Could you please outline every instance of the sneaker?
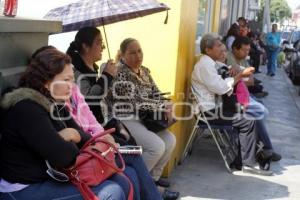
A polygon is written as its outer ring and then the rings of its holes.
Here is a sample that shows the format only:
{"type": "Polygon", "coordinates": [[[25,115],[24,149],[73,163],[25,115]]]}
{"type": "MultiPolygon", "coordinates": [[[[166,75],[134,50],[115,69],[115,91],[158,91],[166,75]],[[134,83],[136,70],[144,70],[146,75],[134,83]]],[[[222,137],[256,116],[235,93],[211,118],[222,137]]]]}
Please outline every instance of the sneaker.
{"type": "Polygon", "coordinates": [[[259,165],[252,166],[248,166],[244,165],[242,168],[243,173],[249,173],[259,175],[267,176],[271,176],[273,175],[273,171],[269,170],[267,170],[261,169],[259,165]]]}
{"type": "Polygon", "coordinates": [[[274,162],[281,160],[282,156],[281,158],[281,155],[275,152],[273,152],[272,155],[272,161],[276,161],[274,162]]]}
{"type": "Polygon", "coordinates": [[[179,198],[180,194],[180,193],[175,191],[165,190],[162,195],[163,200],[177,200],[179,198]]]}

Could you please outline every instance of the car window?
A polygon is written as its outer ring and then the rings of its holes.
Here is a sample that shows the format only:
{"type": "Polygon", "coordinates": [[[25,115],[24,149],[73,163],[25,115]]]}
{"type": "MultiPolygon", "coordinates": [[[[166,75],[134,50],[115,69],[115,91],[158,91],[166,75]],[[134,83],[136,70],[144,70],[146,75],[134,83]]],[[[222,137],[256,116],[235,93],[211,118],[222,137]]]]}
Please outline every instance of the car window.
{"type": "Polygon", "coordinates": [[[300,31],[295,31],[292,38],[291,42],[294,43],[300,39],[300,31]]]}

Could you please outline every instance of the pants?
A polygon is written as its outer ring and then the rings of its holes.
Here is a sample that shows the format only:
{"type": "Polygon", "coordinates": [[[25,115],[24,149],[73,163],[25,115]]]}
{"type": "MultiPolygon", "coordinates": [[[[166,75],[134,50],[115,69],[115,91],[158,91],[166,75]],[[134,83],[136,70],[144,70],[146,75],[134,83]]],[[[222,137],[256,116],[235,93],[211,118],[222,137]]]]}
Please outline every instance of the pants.
{"type": "MultiPolygon", "coordinates": [[[[63,183],[57,182],[53,180],[49,180],[41,183],[32,184],[25,188],[19,191],[8,193],[0,193],[0,199],[3,200],[62,200],[83,200],[83,199],[79,191],[76,187],[69,183],[63,183]]],[[[125,200],[127,199],[123,190],[118,183],[112,180],[107,180],[97,186],[91,188],[98,197],[102,200],[125,200]]],[[[122,176],[119,180],[125,181],[122,176]]],[[[111,179],[119,179],[119,177],[114,177],[111,179]]],[[[126,185],[127,182],[123,182],[122,185],[126,185]]],[[[128,188],[130,186],[125,186],[128,188]]],[[[128,194],[128,189],[127,192],[128,194]]]]}
{"type": "MultiPolygon", "coordinates": [[[[138,176],[134,168],[131,167],[126,165],[124,172],[124,173],[128,178],[131,182],[133,187],[134,193],[133,198],[134,196],[133,200],[139,200],[141,199],[140,194],[140,184],[138,176]]],[[[125,186],[129,184],[126,183],[126,181],[124,186],[124,181],[118,179],[122,176],[116,176],[116,179],[115,177],[111,177],[114,179],[111,179],[119,184],[119,185],[122,184],[121,187],[126,191],[130,191],[128,190],[130,189],[125,186]]]]}
{"type": "Polygon", "coordinates": [[[260,54],[258,53],[255,54],[251,56],[250,54],[251,63],[253,67],[254,67],[256,72],[260,71],[259,70],[260,62],[260,54]]]}
{"type": "Polygon", "coordinates": [[[276,68],[277,57],[279,50],[280,49],[275,50],[271,50],[267,47],[267,74],[275,74],[276,68]]]}
{"type": "Polygon", "coordinates": [[[159,200],[163,199],[155,184],[150,174],[149,173],[147,168],[141,156],[137,155],[125,155],[127,154],[123,155],[124,160],[127,166],[129,166],[134,169],[137,175],[139,183],[140,191],[140,199],[145,200],[159,200]]]}
{"type": "Polygon", "coordinates": [[[273,149],[271,141],[265,125],[265,118],[268,114],[269,113],[266,107],[262,104],[256,101],[254,98],[250,97],[250,101],[246,111],[246,114],[250,115],[249,118],[256,120],[256,127],[258,138],[259,140],[263,142],[264,146],[264,149],[268,150],[272,150],[273,149]]]}
{"type": "Polygon", "coordinates": [[[222,113],[222,115],[214,110],[209,111],[205,112],[206,117],[209,117],[209,123],[211,124],[222,125],[231,125],[237,130],[239,139],[241,156],[243,165],[252,166],[256,164],[256,158],[255,160],[256,152],[257,137],[256,130],[256,121],[254,120],[249,119],[245,118],[245,116],[227,111],[229,113],[222,113]],[[219,116],[233,116],[229,119],[225,119],[219,116]]]}
{"type": "Polygon", "coordinates": [[[142,156],[149,171],[151,175],[154,180],[158,180],[162,173],[165,166],[169,160],[174,149],[176,144],[176,139],[174,135],[167,130],[164,130],[157,133],[152,132],[147,129],[140,121],[136,120],[125,120],[121,122],[123,122],[130,132],[135,139],[138,145],[141,145],[143,148],[143,154],[142,156]]]}

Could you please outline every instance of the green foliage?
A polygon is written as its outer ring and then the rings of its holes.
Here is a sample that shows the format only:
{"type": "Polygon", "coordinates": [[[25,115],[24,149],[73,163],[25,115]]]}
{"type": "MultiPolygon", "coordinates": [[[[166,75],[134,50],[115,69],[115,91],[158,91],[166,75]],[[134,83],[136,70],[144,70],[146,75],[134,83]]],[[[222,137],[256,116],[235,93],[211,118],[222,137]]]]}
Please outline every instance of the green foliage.
{"type": "MultiPolygon", "coordinates": [[[[270,0],[270,14],[271,22],[281,22],[285,19],[290,18],[292,14],[291,9],[288,4],[286,0],[270,0]]],[[[265,4],[265,0],[262,0],[261,3],[261,10],[259,11],[258,18],[259,21],[262,21],[263,17],[264,10],[265,4]]]]}

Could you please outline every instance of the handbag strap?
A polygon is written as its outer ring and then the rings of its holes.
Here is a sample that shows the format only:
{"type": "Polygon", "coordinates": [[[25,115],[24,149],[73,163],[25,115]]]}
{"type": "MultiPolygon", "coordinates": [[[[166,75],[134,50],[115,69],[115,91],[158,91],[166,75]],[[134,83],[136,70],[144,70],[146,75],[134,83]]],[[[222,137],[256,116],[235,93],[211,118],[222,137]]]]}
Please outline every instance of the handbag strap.
{"type": "Polygon", "coordinates": [[[84,200],[100,200],[94,193],[89,186],[85,183],[79,180],[75,180],[77,181],[72,181],[73,184],[76,185],[82,196],[84,200]]]}
{"type": "Polygon", "coordinates": [[[113,165],[112,164],[97,153],[90,149],[84,149],[81,151],[89,154],[95,157],[104,162],[118,172],[120,172],[124,171],[125,167],[125,163],[123,158],[119,151],[117,150],[115,146],[108,142],[104,140],[100,139],[101,140],[96,140],[102,142],[110,146],[110,148],[111,148],[117,153],[117,157],[118,156],[121,163],[121,167],[120,168],[113,165]]]}
{"type": "MultiPolygon", "coordinates": [[[[79,190],[84,200],[100,200],[94,193],[89,186],[85,183],[77,180],[78,181],[73,181],[73,182],[79,190]]],[[[134,191],[133,186],[130,180],[124,173],[120,172],[117,174],[125,178],[129,184],[129,191],[127,200],[133,200],[134,191]]]]}
{"type": "Polygon", "coordinates": [[[93,137],[85,143],[81,149],[85,149],[87,146],[96,141],[97,138],[100,138],[105,135],[110,134],[114,132],[115,132],[115,128],[110,128],[112,129],[108,129],[104,131],[101,133],[100,133],[93,137]]]}

